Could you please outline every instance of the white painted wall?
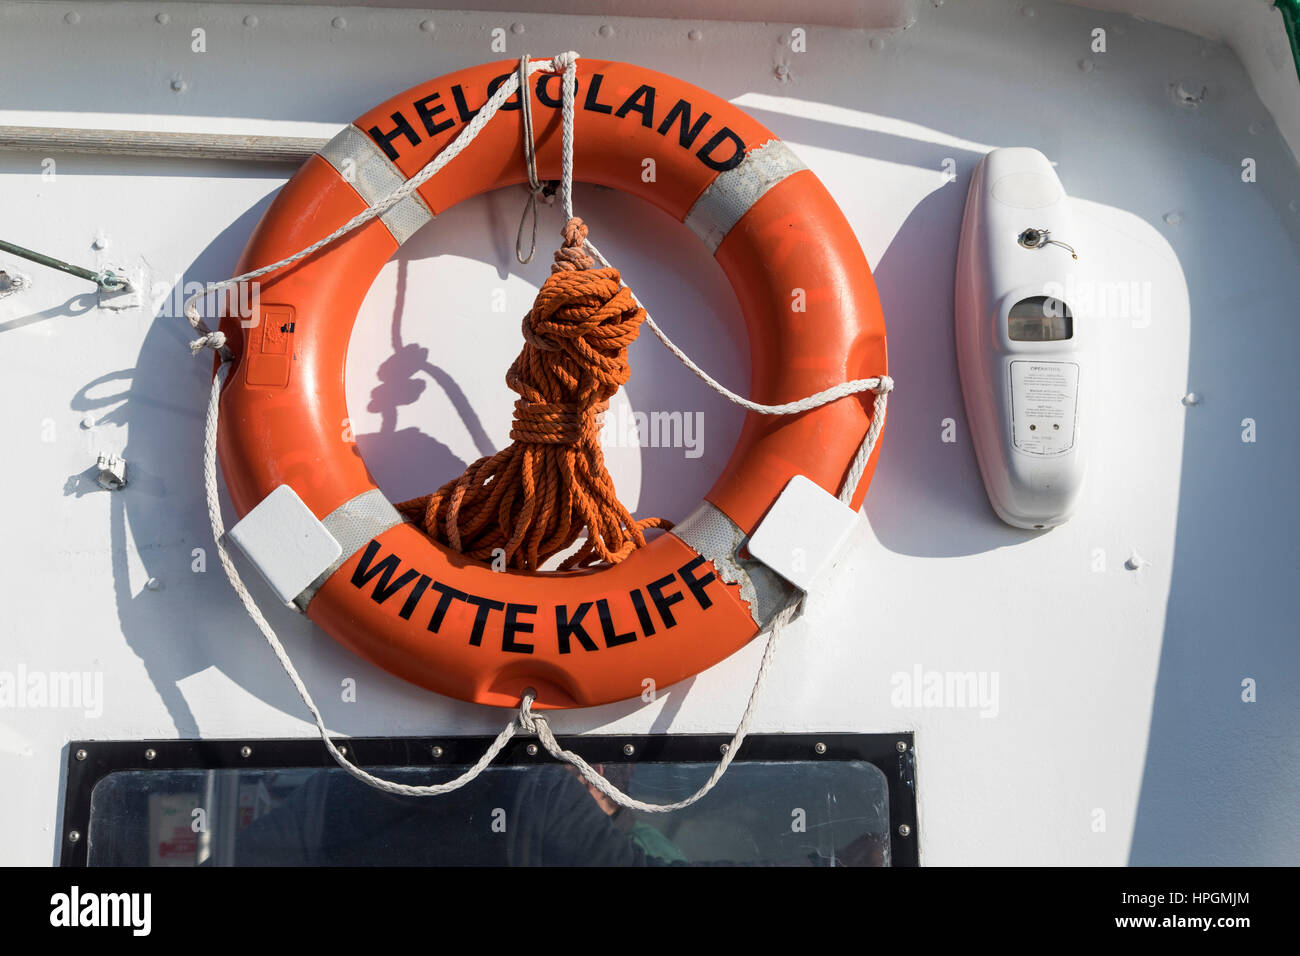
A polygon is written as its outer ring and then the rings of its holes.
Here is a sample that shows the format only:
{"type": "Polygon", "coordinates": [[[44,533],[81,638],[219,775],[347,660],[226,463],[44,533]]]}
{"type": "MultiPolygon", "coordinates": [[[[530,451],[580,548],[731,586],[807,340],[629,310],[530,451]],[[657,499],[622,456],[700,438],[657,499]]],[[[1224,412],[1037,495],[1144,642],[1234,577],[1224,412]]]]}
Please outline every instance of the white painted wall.
{"type": "MultiPolygon", "coordinates": [[[[325,135],[375,103],[423,79],[491,58],[489,29],[513,24],[508,55],[564,50],[643,63],[734,99],[790,143],[836,195],[874,266],[889,325],[894,394],[881,459],[853,556],[783,647],[755,728],[760,731],[917,731],[922,852],[925,863],[1285,863],[1297,860],[1297,723],[1295,431],[1300,174],[1239,59],[1226,45],[1111,12],[1000,0],[916,4],[916,23],[902,33],[810,28],[808,55],[790,54],[780,25],[436,12],[433,33],[419,31],[419,11],[182,5],[118,4],[0,4],[0,123],[325,135]],[[1093,430],[1093,470],[1079,518],[1037,538],[1000,525],[987,505],[966,433],[952,344],[952,276],[965,183],[981,152],[998,145],[1035,145],[1055,161],[1083,224],[1075,241],[1089,276],[1150,290],[1150,310],[1104,322],[1103,411],[1093,430]],[[919,669],[997,675],[997,711],[896,706],[894,676],[919,669]],[[1185,76],[1204,80],[1209,94],[1198,110],[1176,107],[1167,87],[1185,76]],[[1088,51],[1093,27],[1108,29],[1108,53],[1088,51]],[[189,52],[193,27],[207,30],[207,54],[189,52]],[[1258,680],[1258,703],[1241,703],[1242,679],[1258,680]],[[1241,182],[1242,158],[1256,159],[1258,182],[1241,182]],[[1257,421],[1257,442],[1240,441],[1246,417],[1257,421]],[[957,441],[940,440],[951,417],[957,441]]],[[[32,289],[0,300],[0,399],[7,435],[1,566],[0,671],[96,671],[105,675],[103,715],[56,709],[0,709],[0,862],[44,863],[57,859],[62,764],[68,739],[168,736],[256,737],[312,734],[298,700],[216,570],[192,573],[192,549],[211,549],[197,481],[206,364],[188,358],[186,326],[174,310],[100,310],[82,282],[0,256],[33,279],[32,289]],[[120,494],[99,490],[86,472],[102,449],[128,458],[132,483],[120,494]]],[[[545,274],[544,255],[521,269],[512,256],[522,192],[467,202],[415,237],[374,284],[352,342],[349,393],[363,454],[392,498],[431,489],[476,455],[507,440],[510,396],[501,379],[518,346],[517,319],[545,274]],[[402,343],[426,346],[441,375],[389,421],[367,409],[397,330],[402,343]],[[508,314],[489,311],[495,288],[507,290],[508,314]]],[[[39,153],[0,153],[0,236],[73,260],[145,268],[161,286],[224,278],[287,169],[229,164],[54,155],[56,178],[43,178],[39,153]]],[[[621,195],[583,187],[576,208],[669,333],[733,389],[746,389],[746,343],[735,301],[720,271],[681,226],[621,195]]],[[[336,732],[359,735],[489,733],[504,714],[431,696],[356,660],[296,615],[264,604],[336,732]],[[356,677],[359,703],[342,704],[333,689],[356,677]]],[[[703,410],[707,430],[701,459],[666,449],[613,449],[617,487],[638,513],[685,515],[721,470],[740,424],[647,336],[633,347],[634,378],[621,399],[637,410],[703,410]]],[[[658,699],[557,715],[559,732],[729,732],[742,707],[760,652],[754,646],[658,699]]]]}

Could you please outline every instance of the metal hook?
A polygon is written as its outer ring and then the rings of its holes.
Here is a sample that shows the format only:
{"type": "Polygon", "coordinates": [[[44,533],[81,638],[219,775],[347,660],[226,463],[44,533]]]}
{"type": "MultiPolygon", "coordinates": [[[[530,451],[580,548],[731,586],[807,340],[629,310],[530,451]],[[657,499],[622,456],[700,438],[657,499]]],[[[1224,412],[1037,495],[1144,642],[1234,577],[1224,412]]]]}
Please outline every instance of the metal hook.
{"type": "Polygon", "coordinates": [[[521,218],[516,240],[516,258],[522,264],[528,264],[535,255],[539,198],[546,192],[538,178],[536,166],[536,152],[531,107],[531,99],[528,88],[528,54],[520,56],[518,71],[519,77],[519,96],[523,129],[524,158],[529,180],[529,197],[521,218]],[[531,242],[526,256],[522,247],[525,224],[532,217],[531,242]]]}
{"type": "Polygon", "coordinates": [[[1073,259],[1078,260],[1078,256],[1073,247],[1063,242],[1050,238],[1050,229],[1027,228],[1018,237],[1019,244],[1026,248],[1037,249],[1049,244],[1059,245],[1071,253],[1073,259]]]}

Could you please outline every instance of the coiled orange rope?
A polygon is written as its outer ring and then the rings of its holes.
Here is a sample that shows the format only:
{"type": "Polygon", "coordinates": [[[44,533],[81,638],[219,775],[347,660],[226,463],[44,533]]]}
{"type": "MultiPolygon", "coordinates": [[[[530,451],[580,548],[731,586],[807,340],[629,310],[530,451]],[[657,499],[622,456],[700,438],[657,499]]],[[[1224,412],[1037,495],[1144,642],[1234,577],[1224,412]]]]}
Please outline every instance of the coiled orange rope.
{"type": "Polygon", "coordinates": [[[559,566],[564,570],[620,561],[645,543],[644,530],[672,526],[661,518],[634,519],[617,498],[599,443],[600,425],[609,400],[630,377],[627,348],[635,340],[645,316],[614,268],[594,269],[595,261],[583,250],[588,228],[575,216],[562,229],[564,240],[548,276],[523,322],[524,347],[506,374],[506,384],[521,396],[516,402],[510,447],[476,461],[460,476],[429,495],[400,503],[397,510],[435,540],[478,560],[492,561],[504,553],[506,567],[538,571],[547,559],[571,546],[586,528],[587,542],[559,566]]]}

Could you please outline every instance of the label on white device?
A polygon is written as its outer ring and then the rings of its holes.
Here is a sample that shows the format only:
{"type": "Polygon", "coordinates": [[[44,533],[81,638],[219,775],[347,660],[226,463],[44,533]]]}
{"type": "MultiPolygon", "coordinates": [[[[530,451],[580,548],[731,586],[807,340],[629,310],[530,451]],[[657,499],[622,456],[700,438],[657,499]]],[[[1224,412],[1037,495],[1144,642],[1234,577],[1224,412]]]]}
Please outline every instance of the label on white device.
{"type": "Polygon", "coordinates": [[[796,475],[788,483],[749,538],[748,547],[750,554],[801,590],[807,592],[816,580],[831,570],[841,557],[858,520],[858,513],[805,476],[796,475]]]}
{"type": "Polygon", "coordinates": [[[1075,438],[1079,367],[1076,363],[1021,360],[1010,362],[1012,433],[1015,447],[1024,453],[1045,457],[1063,454],[1073,447],[1075,438]]]}
{"type": "Polygon", "coordinates": [[[236,543],[283,602],[289,604],[343,554],[341,545],[288,484],[281,484],[226,533],[236,543]]]}

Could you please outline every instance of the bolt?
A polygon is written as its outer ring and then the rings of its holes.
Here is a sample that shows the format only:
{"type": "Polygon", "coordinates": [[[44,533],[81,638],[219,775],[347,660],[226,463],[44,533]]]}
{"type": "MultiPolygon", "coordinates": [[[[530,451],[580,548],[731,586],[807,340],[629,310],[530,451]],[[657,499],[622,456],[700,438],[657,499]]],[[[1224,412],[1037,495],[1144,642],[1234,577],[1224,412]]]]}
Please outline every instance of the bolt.
{"type": "Polygon", "coordinates": [[[720,746],[720,753],[724,755],[728,753],[730,745],[725,743],[720,746]]]}
{"type": "Polygon", "coordinates": [[[252,753],[252,749],[251,746],[245,745],[240,748],[240,756],[244,758],[250,757],[252,753]]]}
{"type": "Polygon", "coordinates": [[[612,27],[608,25],[602,25],[598,30],[598,34],[603,38],[608,38],[612,36],[614,32],[612,27]]]}
{"type": "Polygon", "coordinates": [[[73,830],[69,832],[68,837],[69,842],[74,844],[80,841],[81,835],[78,830],[73,830]]]}
{"type": "Polygon", "coordinates": [[[907,824],[901,824],[898,828],[898,832],[901,837],[908,837],[911,832],[911,827],[907,824]]]}
{"type": "Polygon", "coordinates": [[[436,745],[431,748],[432,755],[435,759],[439,759],[443,756],[444,752],[443,747],[436,745]]]}
{"type": "Polygon", "coordinates": [[[526,751],[529,756],[534,756],[538,753],[539,749],[537,745],[533,743],[531,743],[526,746],[526,751]]]}
{"type": "Polygon", "coordinates": [[[816,753],[820,755],[824,755],[827,751],[827,747],[825,743],[820,741],[815,744],[814,749],[816,753]]]}
{"type": "Polygon", "coordinates": [[[525,28],[523,24],[518,22],[513,22],[510,27],[511,32],[517,35],[525,33],[525,28]]]}
{"type": "Polygon", "coordinates": [[[161,589],[162,585],[160,581],[155,577],[150,577],[146,582],[145,587],[150,590],[156,591],[161,589]]]}
{"type": "Polygon", "coordinates": [[[175,92],[179,93],[184,92],[187,88],[187,82],[182,78],[178,76],[172,78],[170,82],[170,88],[175,92]]]}
{"type": "Polygon", "coordinates": [[[338,746],[338,749],[341,755],[346,756],[348,752],[346,745],[338,746]]]}
{"type": "Polygon", "coordinates": [[[339,30],[346,29],[348,24],[346,18],[340,16],[332,19],[331,24],[334,28],[339,30]]]}
{"type": "Polygon", "coordinates": [[[430,19],[421,20],[420,27],[421,31],[427,33],[433,33],[436,28],[434,21],[430,19]]]}
{"type": "Polygon", "coordinates": [[[900,753],[905,753],[908,748],[906,741],[901,740],[896,742],[896,750],[900,753]]]}
{"type": "Polygon", "coordinates": [[[87,413],[81,418],[80,423],[81,427],[85,429],[91,429],[95,427],[96,423],[95,416],[91,413],[87,413]]]}
{"type": "Polygon", "coordinates": [[[152,748],[149,748],[144,751],[144,756],[147,761],[152,761],[156,758],[157,754],[156,750],[152,748]]]}
{"type": "Polygon", "coordinates": [[[159,24],[164,25],[170,22],[170,16],[166,13],[157,13],[154,20],[159,24]]]}
{"type": "Polygon", "coordinates": [[[79,761],[83,761],[87,759],[88,755],[87,751],[83,748],[84,749],[78,749],[75,754],[75,758],[79,761]]]}
{"type": "Polygon", "coordinates": [[[64,18],[65,22],[70,25],[76,25],[80,20],[80,15],[74,11],[66,14],[64,18]]]}
{"type": "Polygon", "coordinates": [[[698,29],[691,29],[687,35],[689,40],[694,41],[700,41],[703,37],[702,31],[698,29]]]}
{"type": "Polygon", "coordinates": [[[257,27],[260,22],[257,16],[251,14],[244,17],[243,23],[246,27],[253,28],[257,27]]]}
{"type": "Polygon", "coordinates": [[[629,743],[623,746],[622,751],[625,756],[631,756],[634,754],[635,750],[634,746],[629,743]]]}

